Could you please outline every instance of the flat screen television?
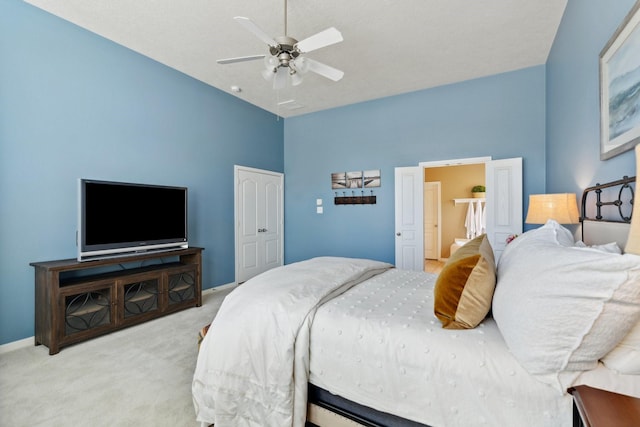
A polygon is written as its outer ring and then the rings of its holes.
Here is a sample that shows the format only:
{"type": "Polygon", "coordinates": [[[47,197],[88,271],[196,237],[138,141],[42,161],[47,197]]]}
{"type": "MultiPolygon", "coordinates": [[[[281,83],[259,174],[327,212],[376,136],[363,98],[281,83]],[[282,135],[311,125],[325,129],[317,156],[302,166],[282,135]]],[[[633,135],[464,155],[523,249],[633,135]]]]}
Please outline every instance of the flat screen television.
{"type": "Polygon", "coordinates": [[[187,207],[187,188],[167,186],[78,179],[78,232],[77,241],[79,261],[121,256],[152,251],[168,250],[188,246],[187,207]]]}

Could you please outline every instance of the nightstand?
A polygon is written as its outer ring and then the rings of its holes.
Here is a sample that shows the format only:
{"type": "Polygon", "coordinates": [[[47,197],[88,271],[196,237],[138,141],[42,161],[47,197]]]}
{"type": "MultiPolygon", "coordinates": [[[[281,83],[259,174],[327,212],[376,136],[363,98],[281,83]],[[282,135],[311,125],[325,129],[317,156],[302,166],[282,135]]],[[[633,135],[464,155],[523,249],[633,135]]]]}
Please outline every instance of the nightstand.
{"type": "Polygon", "coordinates": [[[573,395],[574,403],[574,416],[573,427],[636,427],[640,426],[640,399],[599,389],[582,385],[570,389],[569,392],[573,395]]]}

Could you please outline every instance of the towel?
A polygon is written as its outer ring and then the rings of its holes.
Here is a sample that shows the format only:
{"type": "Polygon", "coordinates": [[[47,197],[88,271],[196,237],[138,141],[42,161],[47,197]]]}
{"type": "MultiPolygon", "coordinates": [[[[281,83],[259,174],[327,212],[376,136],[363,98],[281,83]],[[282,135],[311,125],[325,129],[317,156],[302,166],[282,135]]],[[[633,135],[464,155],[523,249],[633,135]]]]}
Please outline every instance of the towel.
{"type": "Polygon", "coordinates": [[[465,236],[469,239],[476,237],[476,224],[474,208],[471,201],[468,205],[467,216],[466,214],[465,225],[467,231],[465,236]]]}
{"type": "Polygon", "coordinates": [[[475,228],[476,236],[483,234],[484,230],[482,219],[483,213],[483,208],[482,203],[479,199],[477,202],[476,200],[476,206],[474,218],[475,222],[475,228]]]}

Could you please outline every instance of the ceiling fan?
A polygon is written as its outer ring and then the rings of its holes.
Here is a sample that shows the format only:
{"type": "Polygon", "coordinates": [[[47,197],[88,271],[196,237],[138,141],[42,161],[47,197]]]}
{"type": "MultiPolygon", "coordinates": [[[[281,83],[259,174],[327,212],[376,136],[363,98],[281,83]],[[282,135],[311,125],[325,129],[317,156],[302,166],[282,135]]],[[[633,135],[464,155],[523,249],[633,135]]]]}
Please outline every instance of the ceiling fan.
{"type": "Polygon", "coordinates": [[[237,16],[233,18],[246,29],[268,45],[269,55],[254,55],[216,60],[220,64],[226,64],[256,60],[264,58],[266,69],[261,73],[266,80],[272,82],[274,89],[283,89],[289,80],[294,87],[302,83],[302,75],[309,71],[313,72],[333,81],[338,81],[343,77],[344,72],[320,62],[303,56],[307,53],[343,41],[342,35],[336,28],[332,27],[299,41],[287,35],[287,0],[284,1],[284,36],[272,38],[248,18],[237,16]]]}

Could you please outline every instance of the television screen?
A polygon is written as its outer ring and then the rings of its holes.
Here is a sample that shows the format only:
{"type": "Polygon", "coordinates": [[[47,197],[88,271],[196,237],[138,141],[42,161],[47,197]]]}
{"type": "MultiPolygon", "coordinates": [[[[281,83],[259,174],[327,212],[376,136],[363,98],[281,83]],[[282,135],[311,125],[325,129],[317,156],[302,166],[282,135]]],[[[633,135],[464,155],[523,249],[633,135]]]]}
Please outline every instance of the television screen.
{"type": "Polygon", "coordinates": [[[187,246],[187,188],[155,185],[100,181],[81,179],[79,183],[79,260],[94,259],[98,257],[187,246]]]}

